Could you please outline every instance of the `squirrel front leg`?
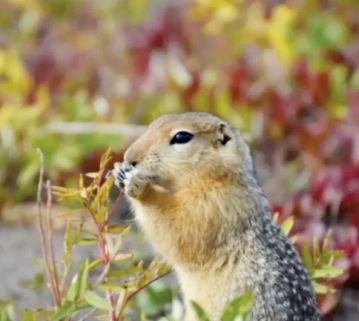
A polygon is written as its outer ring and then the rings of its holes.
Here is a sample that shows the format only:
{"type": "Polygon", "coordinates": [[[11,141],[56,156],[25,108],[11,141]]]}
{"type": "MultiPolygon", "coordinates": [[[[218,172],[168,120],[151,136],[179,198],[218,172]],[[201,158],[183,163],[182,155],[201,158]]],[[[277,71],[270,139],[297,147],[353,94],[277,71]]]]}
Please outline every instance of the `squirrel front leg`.
{"type": "Polygon", "coordinates": [[[151,176],[140,172],[134,167],[129,167],[122,163],[114,163],[113,175],[115,179],[115,183],[119,188],[123,190],[127,196],[135,198],[139,198],[144,193],[146,189],[149,185],[151,181],[151,176]]]}
{"type": "Polygon", "coordinates": [[[159,186],[156,178],[153,174],[142,171],[134,167],[129,167],[122,163],[114,163],[113,175],[115,179],[115,183],[118,187],[124,191],[127,196],[136,199],[144,200],[154,198],[160,194],[166,194],[166,190],[159,186]]]}

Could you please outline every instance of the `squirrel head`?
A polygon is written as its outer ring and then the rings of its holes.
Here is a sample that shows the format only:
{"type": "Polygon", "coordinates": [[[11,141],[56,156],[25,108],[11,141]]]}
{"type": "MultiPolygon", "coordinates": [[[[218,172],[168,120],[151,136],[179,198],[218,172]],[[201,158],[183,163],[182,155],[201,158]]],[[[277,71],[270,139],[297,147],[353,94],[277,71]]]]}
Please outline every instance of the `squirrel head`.
{"type": "Polygon", "coordinates": [[[249,148],[238,130],[231,124],[211,114],[205,113],[190,112],[186,113],[165,115],[152,122],[146,132],[135,141],[125,152],[124,161],[119,172],[115,172],[116,177],[125,181],[123,187],[138,220],[153,241],[170,262],[189,268],[201,266],[216,258],[213,253],[214,249],[224,246],[246,226],[247,218],[256,206],[248,188],[254,184],[253,169],[249,148]]]}
{"type": "Polygon", "coordinates": [[[194,112],[178,114],[171,114],[163,116],[151,123],[147,131],[130,146],[124,156],[125,164],[139,171],[150,173],[158,184],[169,189],[178,190],[200,182],[204,184],[212,184],[228,178],[233,178],[235,174],[252,172],[252,164],[249,149],[239,132],[233,125],[211,114],[194,112]]]}

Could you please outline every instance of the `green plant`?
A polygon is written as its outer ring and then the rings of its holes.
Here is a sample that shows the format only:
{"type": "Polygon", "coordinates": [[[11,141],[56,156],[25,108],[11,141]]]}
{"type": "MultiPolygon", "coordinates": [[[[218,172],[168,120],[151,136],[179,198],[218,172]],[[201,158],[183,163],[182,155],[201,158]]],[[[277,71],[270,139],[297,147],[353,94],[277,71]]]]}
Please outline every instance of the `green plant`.
{"type": "MultiPolygon", "coordinates": [[[[51,187],[49,180],[44,186],[43,180],[44,166],[41,166],[40,178],[38,192],[40,233],[44,267],[49,289],[53,300],[53,307],[25,312],[21,320],[49,320],[53,321],[64,320],[71,320],[77,316],[82,321],[91,316],[102,319],[114,321],[124,320],[127,306],[131,303],[136,295],[154,281],[169,273],[169,267],[156,258],[146,266],[143,261],[135,262],[133,255],[122,250],[123,239],[129,230],[128,226],[111,224],[111,218],[119,203],[120,197],[112,207],[109,195],[114,180],[105,168],[111,158],[109,150],[102,158],[99,171],[95,173],[89,173],[85,176],[91,180],[89,184],[85,185],[83,175],[80,176],[78,188],[51,187]],[[62,215],[68,219],[64,241],[64,253],[61,259],[55,257],[52,242],[52,220],[51,211],[52,195],[56,196],[60,201],[69,200],[81,206],[62,215]],[[91,260],[84,258],[77,266],[73,252],[74,248],[83,245],[94,245],[98,250],[97,258],[91,260]],[[45,212],[43,209],[41,196],[44,189],[47,197],[45,212]]],[[[4,320],[9,316],[7,312],[3,310],[4,320]]]]}

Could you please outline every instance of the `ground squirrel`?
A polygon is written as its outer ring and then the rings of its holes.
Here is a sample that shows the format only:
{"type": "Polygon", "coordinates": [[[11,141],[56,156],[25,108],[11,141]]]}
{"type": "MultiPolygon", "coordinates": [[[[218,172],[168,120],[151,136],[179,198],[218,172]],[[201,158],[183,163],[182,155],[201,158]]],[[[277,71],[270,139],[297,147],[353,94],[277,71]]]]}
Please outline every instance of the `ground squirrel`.
{"type": "Polygon", "coordinates": [[[291,243],[271,218],[271,207],[256,180],[250,152],[239,131],[231,124],[211,114],[190,112],[190,113],[164,115],[153,122],[145,133],[126,150],[123,163],[115,165],[114,174],[117,185],[124,189],[139,222],[152,242],[174,268],[180,282],[186,306],[186,321],[197,321],[190,302],[195,301],[206,310],[212,321],[218,321],[225,306],[232,300],[249,290],[254,294],[254,300],[249,321],[318,321],[319,317],[310,279],[291,243]]]}

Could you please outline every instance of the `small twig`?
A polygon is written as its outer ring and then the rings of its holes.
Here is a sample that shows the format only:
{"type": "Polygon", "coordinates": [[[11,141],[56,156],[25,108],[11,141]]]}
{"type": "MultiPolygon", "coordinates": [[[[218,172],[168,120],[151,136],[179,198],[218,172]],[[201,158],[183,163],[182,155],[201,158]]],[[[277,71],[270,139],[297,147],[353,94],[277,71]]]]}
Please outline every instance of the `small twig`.
{"type": "Polygon", "coordinates": [[[121,317],[123,313],[124,309],[126,305],[127,295],[127,290],[124,290],[119,294],[116,306],[116,312],[115,310],[116,315],[119,319],[119,321],[121,321],[121,317]]]}
{"type": "Polygon", "coordinates": [[[125,303],[127,304],[128,300],[129,301],[136,295],[141,291],[146,288],[151,284],[156,281],[164,277],[172,272],[172,270],[168,270],[168,271],[158,276],[146,283],[142,286],[137,289],[133,292],[128,295],[125,303]]]}
{"type": "MultiPolygon", "coordinates": [[[[99,236],[98,234],[98,239],[99,249],[100,255],[103,261],[106,265],[104,270],[103,273],[103,280],[105,280],[106,281],[110,265],[110,259],[109,254],[106,248],[107,244],[103,234],[103,230],[99,227],[98,230],[99,236]]],[[[108,290],[107,292],[106,290],[106,300],[108,303],[110,307],[109,316],[109,320],[112,321],[118,321],[118,318],[116,317],[114,304],[112,296],[112,291],[108,290]]]]}
{"type": "MultiPolygon", "coordinates": [[[[99,278],[96,282],[96,285],[103,281],[106,281],[108,277],[108,273],[110,268],[111,259],[108,252],[107,248],[107,244],[104,235],[104,224],[97,222],[95,214],[91,209],[91,205],[88,203],[84,204],[91,214],[94,221],[97,226],[97,232],[98,248],[100,256],[105,266],[99,278]]],[[[115,310],[112,294],[112,291],[108,290],[106,293],[106,300],[110,307],[109,316],[109,321],[119,321],[116,315],[115,310]]]]}
{"type": "Polygon", "coordinates": [[[146,288],[151,284],[156,281],[164,277],[173,271],[169,270],[167,272],[160,275],[151,280],[140,287],[135,291],[129,294],[125,293],[124,294],[121,298],[121,296],[119,298],[119,302],[117,307],[118,309],[117,317],[119,321],[122,321],[122,316],[125,309],[125,308],[131,299],[141,291],[146,288]]]}
{"type": "Polygon", "coordinates": [[[119,321],[123,321],[123,314],[128,302],[129,302],[128,295],[127,291],[124,291],[122,296],[121,294],[118,299],[122,301],[118,301],[118,304],[116,308],[117,312],[117,316],[119,321]]]}
{"type": "Polygon", "coordinates": [[[39,218],[40,240],[40,245],[45,264],[45,269],[51,293],[53,298],[54,303],[58,308],[60,305],[60,299],[56,290],[56,286],[53,277],[52,279],[51,267],[51,263],[49,262],[49,258],[47,244],[42,207],[42,191],[43,187],[44,167],[44,156],[41,150],[37,149],[40,159],[40,169],[37,196],[38,214],[39,218]]]}
{"type": "Polygon", "coordinates": [[[52,217],[51,212],[52,214],[52,201],[51,184],[50,180],[47,180],[46,185],[47,193],[46,216],[46,229],[47,233],[48,249],[50,264],[52,274],[52,278],[54,281],[55,288],[57,296],[60,300],[59,280],[58,279],[56,268],[56,263],[54,249],[53,234],[52,217]]]}
{"type": "Polygon", "coordinates": [[[106,291],[106,296],[107,302],[108,302],[110,306],[109,317],[111,321],[118,321],[118,319],[116,315],[116,310],[114,304],[113,298],[112,295],[112,291],[108,291],[110,290],[106,291]]]}
{"type": "Polygon", "coordinates": [[[111,219],[118,209],[119,206],[122,200],[123,196],[122,192],[116,199],[114,204],[111,209],[107,214],[107,216],[105,221],[105,225],[109,224],[111,220],[111,219]]]}
{"type": "Polygon", "coordinates": [[[129,294],[128,294],[126,290],[125,293],[119,297],[116,310],[117,314],[118,321],[122,321],[122,316],[127,305],[131,299],[141,291],[149,286],[149,285],[165,276],[172,272],[169,269],[167,272],[158,276],[146,283],[140,287],[135,291],[129,294]]]}

